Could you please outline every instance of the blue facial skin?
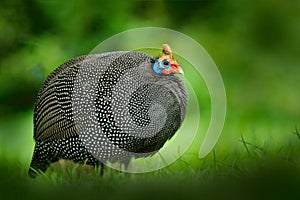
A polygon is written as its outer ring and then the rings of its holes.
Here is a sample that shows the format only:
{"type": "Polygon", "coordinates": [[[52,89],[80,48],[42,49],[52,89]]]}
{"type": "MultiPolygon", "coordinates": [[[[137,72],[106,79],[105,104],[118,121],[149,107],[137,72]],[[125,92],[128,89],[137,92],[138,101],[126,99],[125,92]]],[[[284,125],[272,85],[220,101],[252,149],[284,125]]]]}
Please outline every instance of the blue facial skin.
{"type": "Polygon", "coordinates": [[[167,71],[171,70],[171,68],[170,64],[167,60],[167,59],[162,60],[162,62],[158,62],[160,61],[157,59],[156,59],[154,64],[153,67],[154,72],[161,75],[165,73],[161,72],[164,70],[167,71]]]}

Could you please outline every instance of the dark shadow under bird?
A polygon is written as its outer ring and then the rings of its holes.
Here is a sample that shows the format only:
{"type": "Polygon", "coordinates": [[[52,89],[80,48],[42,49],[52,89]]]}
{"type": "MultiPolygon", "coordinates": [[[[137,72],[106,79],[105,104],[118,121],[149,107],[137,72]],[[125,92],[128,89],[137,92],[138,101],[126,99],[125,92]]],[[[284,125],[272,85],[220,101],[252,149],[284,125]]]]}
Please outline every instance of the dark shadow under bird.
{"type": "Polygon", "coordinates": [[[154,58],[144,53],[138,52],[127,52],[123,51],[83,56],[72,59],[61,65],[48,76],[38,94],[34,110],[34,133],[35,147],[29,171],[30,177],[35,177],[38,171],[45,172],[50,164],[61,159],[66,159],[81,163],[96,165],[102,165],[107,162],[121,162],[127,165],[132,157],[138,158],[152,155],[162,148],[166,141],[172,137],[179,128],[184,119],[187,105],[187,95],[183,82],[174,74],[183,74],[181,67],[174,58],[169,45],[163,45],[162,57],[154,58]]]}

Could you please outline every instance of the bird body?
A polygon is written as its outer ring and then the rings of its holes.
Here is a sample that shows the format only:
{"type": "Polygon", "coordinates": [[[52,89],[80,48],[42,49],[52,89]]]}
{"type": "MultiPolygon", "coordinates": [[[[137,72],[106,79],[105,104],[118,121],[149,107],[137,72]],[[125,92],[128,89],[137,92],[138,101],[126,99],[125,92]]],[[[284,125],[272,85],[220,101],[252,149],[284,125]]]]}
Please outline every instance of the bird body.
{"type": "Polygon", "coordinates": [[[32,177],[36,175],[35,170],[45,171],[50,164],[61,159],[68,159],[76,162],[97,165],[108,161],[128,163],[132,157],[146,157],[154,154],[163,146],[165,142],[173,136],[182,123],[185,115],[187,95],[183,83],[175,74],[183,72],[179,65],[173,57],[169,46],[163,46],[163,56],[155,59],[148,55],[140,52],[127,52],[123,51],[83,56],[72,59],[60,66],[48,76],[38,94],[34,111],[34,133],[35,147],[29,173],[32,177]]]}

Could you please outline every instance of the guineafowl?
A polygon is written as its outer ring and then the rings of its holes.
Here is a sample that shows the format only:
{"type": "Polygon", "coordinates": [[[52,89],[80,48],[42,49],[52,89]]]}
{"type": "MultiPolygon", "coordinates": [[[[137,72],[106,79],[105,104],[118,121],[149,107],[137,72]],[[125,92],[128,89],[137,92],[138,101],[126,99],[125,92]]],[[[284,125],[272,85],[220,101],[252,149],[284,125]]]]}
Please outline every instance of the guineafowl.
{"type": "Polygon", "coordinates": [[[50,164],[61,159],[67,159],[75,162],[96,165],[108,162],[120,162],[127,165],[131,158],[147,157],[156,153],[175,133],[179,128],[184,120],[187,103],[187,94],[183,82],[174,74],[183,74],[183,70],[174,58],[170,47],[164,43],[161,57],[154,58],[142,52],[121,51],[81,56],[70,60],[58,67],[47,77],[38,94],[34,110],[34,134],[35,146],[29,172],[30,176],[35,177],[38,171],[45,172],[50,164]]]}

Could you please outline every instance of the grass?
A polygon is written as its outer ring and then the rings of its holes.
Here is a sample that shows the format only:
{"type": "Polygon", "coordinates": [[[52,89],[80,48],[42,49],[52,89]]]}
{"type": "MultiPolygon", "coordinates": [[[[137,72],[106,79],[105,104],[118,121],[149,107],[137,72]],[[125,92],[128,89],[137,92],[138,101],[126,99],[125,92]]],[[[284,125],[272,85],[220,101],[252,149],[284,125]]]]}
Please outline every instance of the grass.
{"type": "Polygon", "coordinates": [[[31,199],[43,197],[43,199],[66,198],[78,199],[82,198],[125,199],[139,199],[142,197],[151,199],[164,198],[170,198],[178,199],[206,197],[225,198],[238,198],[248,199],[268,196],[269,197],[285,198],[291,196],[294,189],[296,192],[299,182],[299,155],[296,154],[299,152],[299,141],[297,139],[290,142],[293,144],[282,146],[279,153],[275,153],[271,152],[267,149],[263,149],[264,155],[258,154],[256,145],[249,142],[241,141],[242,145],[249,145],[247,148],[244,146],[246,153],[237,153],[233,155],[223,155],[214,151],[208,156],[199,162],[199,167],[192,166],[181,157],[175,164],[155,172],[143,174],[137,174],[123,173],[107,168],[103,176],[100,175],[99,169],[91,170],[78,169],[83,166],[76,164],[72,164],[67,167],[62,169],[57,166],[49,170],[35,179],[31,179],[27,177],[25,171],[11,166],[2,166],[1,172],[1,197],[20,198],[27,197],[31,199]]]}
{"type": "MultiPolygon", "coordinates": [[[[160,198],[187,199],[206,197],[213,198],[229,198],[244,199],[272,197],[277,198],[285,198],[292,197],[299,184],[300,148],[300,140],[297,126],[285,142],[274,146],[271,141],[266,141],[261,145],[241,134],[240,139],[227,146],[219,142],[215,150],[203,159],[198,159],[197,152],[193,151],[193,146],[173,164],[157,171],[138,174],[120,172],[106,167],[104,174],[100,175],[100,169],[83,166],[78,164],[61,162],[53,166],[45,173],[34,179],[28,178],[27,173],[31,152],[18,155],[23,148],[27,149],[32,143],[26,141],[27,136],[19,138],[26,144],[16,149],[10,149],[10,155],[4,151],[3,144],[5,140],[4,134],[2,134],[0,182],[1,199],[17,198],[28,199],[50,199],[63,198],[80,199],[84,198],[95,199],[156,199],[160,198]]],[[[19,127],[12,127],[1,124],[3,132],[7,129],[17,131],[23,129],[22,124],[29,124],[30,115],[25,114],[20,116],[19,127]]],[[[17,145],[19,140],[15,137],[17,145]]]]}

